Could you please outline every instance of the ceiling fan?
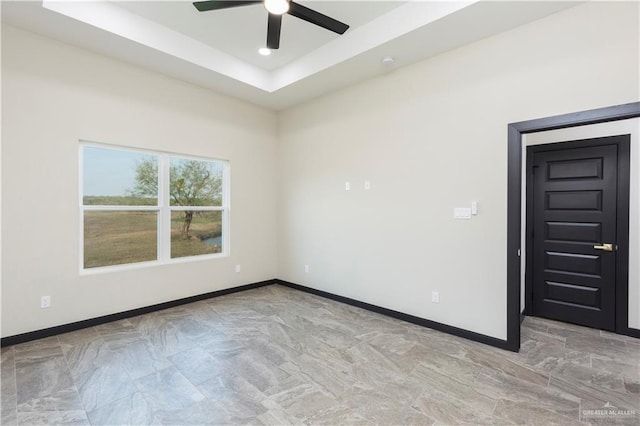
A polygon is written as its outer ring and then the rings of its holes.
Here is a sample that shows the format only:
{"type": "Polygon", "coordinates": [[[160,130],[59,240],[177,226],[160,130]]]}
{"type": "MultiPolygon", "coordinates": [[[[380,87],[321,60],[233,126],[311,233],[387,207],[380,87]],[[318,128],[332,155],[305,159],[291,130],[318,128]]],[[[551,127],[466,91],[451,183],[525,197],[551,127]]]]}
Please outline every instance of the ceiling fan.
{"type": "Polygon", "coordinates": [[[282,19],[282,15],[286,13],[293,16],[339,34],[343,34],[349,27],[349,26],[330,17],[290,0],[211,0],[209,1],[198,1],[193,3],[197,10],[201,12],[245,6],[259,3],[263,3],[269,13],[268,17],[267,40],[267,48],[272,49],[279,49],[282,19]]]}

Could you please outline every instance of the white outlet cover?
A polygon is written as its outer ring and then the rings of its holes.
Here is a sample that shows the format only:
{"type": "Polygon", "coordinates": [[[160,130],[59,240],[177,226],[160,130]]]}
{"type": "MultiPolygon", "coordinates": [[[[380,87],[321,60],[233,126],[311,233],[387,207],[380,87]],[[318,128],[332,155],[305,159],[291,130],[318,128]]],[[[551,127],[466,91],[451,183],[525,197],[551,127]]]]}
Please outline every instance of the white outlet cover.
{"type": "Polygon", "coordinates": [[[364,188],[365,190],[369,190],[371,188],[371,184],[369,180],[366,180],[364,183],[364,188]]]}
{"type": "Polygon", "coordinates": [[[454,212],[453,215],[454,219],[471,219],[472,214],[471,213],[471,208],[454,208],[454,212]]]}
{"type": "Polygon", "coordinates": [[[238,273],[241,271],[241,264],[240,266],[239,264],[235,266],[235,270],[237,274],[238,273]]]}
{"type": "Polygon", "coordinates": [[[346,181],[348,182],[345,182],[345,190],[348,191],[350,190],[350,182],[346,181]]]}

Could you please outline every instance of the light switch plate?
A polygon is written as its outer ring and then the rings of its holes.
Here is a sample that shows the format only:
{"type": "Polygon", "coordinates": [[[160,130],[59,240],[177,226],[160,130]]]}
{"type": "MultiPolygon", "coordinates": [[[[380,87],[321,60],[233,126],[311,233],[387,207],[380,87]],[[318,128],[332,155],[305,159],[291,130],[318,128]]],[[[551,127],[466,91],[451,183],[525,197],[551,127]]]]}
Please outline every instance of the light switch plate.
{"type": "Polygon", "coordinates": [[[454,218],[457,219],[471,219],[471,208],[454,208],[454,218]]]}
{"type": "Polygon", "coordinates": [[[471,204],[471,211],[472,215],[477,215],[478,213],[478,203],[477,201],[473,201],[471,204]]]}

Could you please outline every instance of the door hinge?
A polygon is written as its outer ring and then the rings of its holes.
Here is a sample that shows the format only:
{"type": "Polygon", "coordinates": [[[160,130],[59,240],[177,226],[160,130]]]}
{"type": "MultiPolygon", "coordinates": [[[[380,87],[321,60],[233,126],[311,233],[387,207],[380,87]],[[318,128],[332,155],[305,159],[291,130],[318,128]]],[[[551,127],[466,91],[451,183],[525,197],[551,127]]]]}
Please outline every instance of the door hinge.
{"type": "Polygon", "coordinates": [[[518,257],[521,257],[521,249],[518,249],[517,252],[518,257]]]}

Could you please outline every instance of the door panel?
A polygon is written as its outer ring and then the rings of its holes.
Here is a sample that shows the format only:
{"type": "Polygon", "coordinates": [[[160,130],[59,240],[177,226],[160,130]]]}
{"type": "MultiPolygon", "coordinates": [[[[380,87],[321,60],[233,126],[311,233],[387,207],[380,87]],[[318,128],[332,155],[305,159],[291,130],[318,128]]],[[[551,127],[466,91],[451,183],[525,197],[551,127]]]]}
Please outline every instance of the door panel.
{"type": "Polygon", "coordinates": [[[559,144],[545,152],[542,147],[533,152],[533,210],[533,256],[533,314],[554,319],[610,330],[615,330],[616,252],[599,250],[593,247],[605,243],[616,244],[617,188],[617,144],[572,148],[568,144],[559,144]]]}
{"type": "Polygon", "coordinates": [[[600,278],[601,276],[601,261],[600,256],[594,255],[588,255],[571,253],[553,252],[546,251],[546,255],[545,270],[552,272],[563,273],[567,274],[572,272],[579,273],[583,275],[589,275],[600,278]]]}
{"type": "Polygon", "coordinates": [[[549,162],[548,165],[548,180],[568,179],[589,178],[602,178],[602,159],[597,158],[595,159],[587,159],[549,162]]]}
{"type": "Polygon", "coordinates": [[[546,193],[547,197],[547,210],[593,210],[600,211],[602,206],[602,195],[601,191],[566,191],[554,192],[550,191],[546,193]]]}
{"type": "Polygon", "coordinates": [[[581,223],[559,222],[546,222],[547,229],[546,232],[549,240],[559,240],[579,242],[593,243],[594,245],[602,240],[602,228],[600,223],[581,223]]]}
{"type": "Polygon", "coordinates": [[[546,286],[547,293],[544,298],[558,302],[572,303],[587,307],[596,308],[600,307],[600,289],[596,288],[570,284],[547,281],[546,286]]]}

